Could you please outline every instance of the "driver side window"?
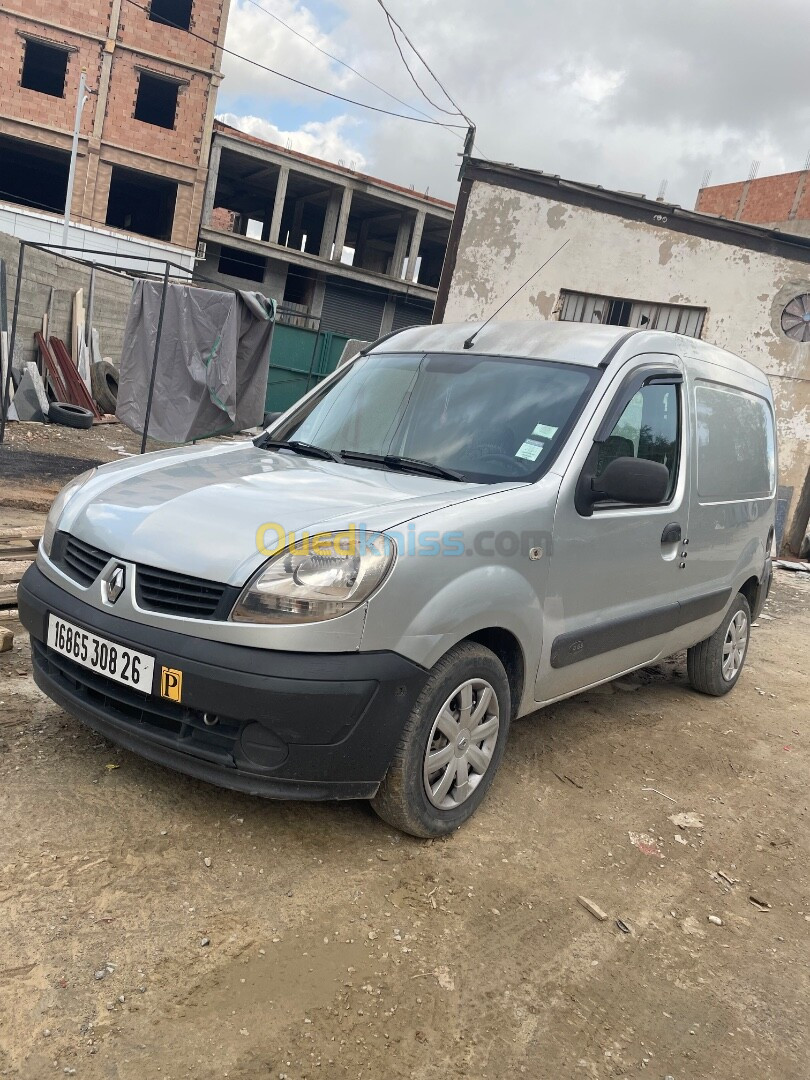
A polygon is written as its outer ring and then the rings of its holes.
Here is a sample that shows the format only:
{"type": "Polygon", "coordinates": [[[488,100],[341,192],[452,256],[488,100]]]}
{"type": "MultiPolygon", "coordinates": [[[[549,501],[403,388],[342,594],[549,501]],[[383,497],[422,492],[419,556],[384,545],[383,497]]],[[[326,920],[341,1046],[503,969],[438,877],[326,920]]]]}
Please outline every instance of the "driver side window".
{"type": "Polygon", "coordinates": [[[621,457],[640,458],[664,464],[670,476],[666,499],[670,498],[676,485],[681,433],[679,386],[675,384],[652,383],[641,388],[630,400],[606,440],[600,445],[595,472],[597,479],[610,462],[621,457]]]}

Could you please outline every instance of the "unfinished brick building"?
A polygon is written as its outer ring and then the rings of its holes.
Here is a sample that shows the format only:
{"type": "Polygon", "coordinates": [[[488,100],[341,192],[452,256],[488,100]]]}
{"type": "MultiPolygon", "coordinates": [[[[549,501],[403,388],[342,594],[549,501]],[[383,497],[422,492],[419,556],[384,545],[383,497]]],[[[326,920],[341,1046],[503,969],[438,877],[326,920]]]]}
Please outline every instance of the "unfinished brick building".
{"type": "Polygon", "coordinates": [[[699,192],[695,208],[699,212],[721,215],[726,218],[780,229],[784,231],[810,236],[810,168],[800,171],[702,188],[699,192]]]}
{"type": "Polygon", "coordinates": [[[61,0],[1,0],[0,11],[0,173],[0,210],[13,219],[25,216],[27,239],[53,239],[52,219],[63,217],[80,72],[84,69],[90,95],[83,111],[71,219],[81,228],[138,235],[188,252],[195,249],[205,186],[223,39],[230,0],[61,0]]]}

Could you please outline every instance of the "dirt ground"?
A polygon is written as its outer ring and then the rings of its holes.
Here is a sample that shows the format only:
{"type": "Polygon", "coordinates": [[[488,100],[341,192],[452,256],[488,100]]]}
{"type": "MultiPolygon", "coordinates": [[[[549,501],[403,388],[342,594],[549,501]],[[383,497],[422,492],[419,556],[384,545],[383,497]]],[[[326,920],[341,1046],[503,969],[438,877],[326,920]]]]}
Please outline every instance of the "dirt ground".
{"type": "MultiPolygon", "coordinates": [[[[395,834],[363,804],[271,803],[224,791],[161,769],[113,746],[42,698],[31,681],[28,639],[19,628],[13,651],[0,655],[0,1076],[36,1078],[68,1074],[88,1080],[370,1078],[607,1078],[805,1080],[810,1073],[810,838],[808,834],[810,579],[780,570],[767,609],[754,629],[749,661],[737,688],[724,699],[703,698],[687,687],[684,657],[537,713],[514,726],[499,777],[476,818],[446,841],[418,841],[395,834]],[[576,901],[586,895],[610,916],[600,923],[576,901]],[[696,814],[697,823],[681,829],[671,817],[696,814]]],[[[77,458],[102,460],[102,446],[88,441],[77,458]]],[[[0,505],[0,522],[18,523],[26,513],[0,505]]],[[[125,442],[117,427],[103,446],[125,442]]]]}

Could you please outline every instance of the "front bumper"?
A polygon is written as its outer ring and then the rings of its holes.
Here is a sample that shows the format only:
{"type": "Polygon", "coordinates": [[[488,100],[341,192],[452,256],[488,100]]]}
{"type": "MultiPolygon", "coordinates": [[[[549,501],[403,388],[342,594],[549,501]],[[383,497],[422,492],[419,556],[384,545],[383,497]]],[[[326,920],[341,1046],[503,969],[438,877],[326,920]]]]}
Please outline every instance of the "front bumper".
{"type": "Polygon", "coordinates": [[[131,622],[99,610],[67,594],[32,565],[17,588],[20,619],[31,635],[34,678],[40,688],[64,709],[116,743],[151,760],[221,786],[270,798],[289,799],[371,798],[389,766],[406,720],[429,672],[394,652],[328,654],[272,651],[216,642],[131,622]],[[49,612],[126,647],[155,656],[153,693],[146,695],[86,669],[46,647],[49,612]],[[182,702],[171,701],[159,694],[163,667],[182,672],[182,702]]]}

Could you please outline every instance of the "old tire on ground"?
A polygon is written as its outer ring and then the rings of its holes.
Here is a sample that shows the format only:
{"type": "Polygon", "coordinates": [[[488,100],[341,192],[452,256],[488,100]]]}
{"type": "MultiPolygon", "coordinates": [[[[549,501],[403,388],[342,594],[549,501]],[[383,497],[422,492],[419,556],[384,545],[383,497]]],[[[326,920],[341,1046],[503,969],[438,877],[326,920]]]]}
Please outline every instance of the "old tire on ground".
{"type": "Polygon", "coordinates": [[[435,666],[406,723],[393,762],[371,805],[382,819],[402,831],[418,837],[437,837],[453,831],[471,816],[483,800],[499,766],[507,741],[511,712],[510,687],[504,667],[495,654],[478,643],[463,642],[451,649],[435,666]]]}
{"type": "Polygon", "coordinates": [[[115,414],[117,403],[119,375],[117,369],[109,361],[101,360],[91,365],[91,382],[92,396],[103,413],[115,414]]]}
{"type": "Polygon", "coordinates": [[[49,420],[67,427],[78,429],[88,429],[92,427],[93,421],[93,414],[87,409],[73,404],[53,401],[49,406],[49,420]]]}
{"type": "Polygon", "coordinates": [[[693,687],[700,692],[713,696],[721,696],[729,692],[737,682],[745,662],[750,636],[751,614],[748,602],[742,594],[738,594],[725,615],[719,628],[708,638],[689,649],[687,653],[688,676],[693,687]]]}

